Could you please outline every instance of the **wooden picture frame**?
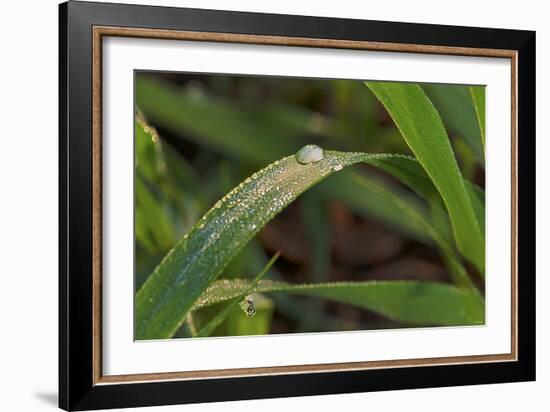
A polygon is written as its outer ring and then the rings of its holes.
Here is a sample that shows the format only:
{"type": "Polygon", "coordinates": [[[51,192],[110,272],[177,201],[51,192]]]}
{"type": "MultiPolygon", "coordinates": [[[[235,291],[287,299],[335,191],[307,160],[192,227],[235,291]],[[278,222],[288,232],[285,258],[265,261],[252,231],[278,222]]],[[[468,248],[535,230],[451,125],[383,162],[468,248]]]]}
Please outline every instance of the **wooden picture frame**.
{"type": "Polygon", "coordinates": [[[535,38],[535,32],[524,31],[293,16],[70,1],[60,5],[60,112],[60,187],[59,360],[59,406],[67,410],[79,410],[282,397],[534,380],[535,372],[535,38]],[[102,369],[102,183],[108,177],[102,171],[102,40],[107,37],[115,37],[284,46],[499,58],[511,60],[511,122],[512,140],[511,175],[512,280],[510,353],[354,362],[118,375],[104,375],[102,369]]]}

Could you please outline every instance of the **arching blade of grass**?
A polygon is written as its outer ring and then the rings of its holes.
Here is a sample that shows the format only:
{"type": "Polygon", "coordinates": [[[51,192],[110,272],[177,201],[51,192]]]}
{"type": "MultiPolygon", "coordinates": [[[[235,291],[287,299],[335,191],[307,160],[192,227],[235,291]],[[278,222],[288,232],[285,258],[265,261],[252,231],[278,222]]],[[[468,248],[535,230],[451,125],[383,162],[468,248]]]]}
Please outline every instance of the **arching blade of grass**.
{"type": "Polygon", "coordinates": [[[485,254],[484,237],[477,219],[463,179],[455,159],[446,131],[437,111],[420,86],[413,84],[366,82],[368,86],[387,109],[407,143],[441,195],[449,214],[455,239],[460,252],[483,274],[485,263],[485,254]]]}
{"type": "MultiPolygon", "coordinates": [[[[423,227],[416,222],[408,219],[396,205],[392,202],[391,198],[372,188],[361,184],[362,179],[374,181],[375,177],[360,170],[354,170],[348,169],[331,176],[319,186],[319,194],[331,201],[340,201],[356,213],[360,215],[376,219],[389,227],[410,238],[432,247],[434,246],[432,239],[427,235],[423,227]]],[[[392,198],[405,198],[410,208],[415,209],[418,214],[425,214],[425,208],[419,198],[415,196],[403,188],[391,186],[379,181],[379,186],[383,187],[385,192],[393,194],[392,198]]]]}
{"type": "Polygon", "coordinates": [[[242,293],[233,298],[219,313],[202,328],[197,332],[196,337],[202,337],[209,336],[231,313],[236,305],[244,299],[247,295],[251,294],[258,283],[268,272],[280,255],[278,251],[270,260],[258,275],[251,281],[249,283],[248,287],[243,289],[242,293]]]}
{"type": "Polygon", "coordinates": [[[479,225],[483,235],[485,231],[485,191],[478,186],[469,182],[465,181],[467,190],[479,225]]]}
{"type": "MultiPolygon", "coordinates": [[[[471,282],[462,264],[456,255],[453,241],[449,242],[448,237],[435,225],[434,217],[440,221],[448,220],[448,215],[444,209],[440,195],[420,164],[415,159],[408,156],[395,155],[365,160],[365,163],[375,166],[393,175],[427,201],[430,206],[430,214],[418,203],[418,199],[404,193],[395,193],[358,172],[349,170],[330,177],[330,185],[325,185],[325,190],[336,195],[347,202],[354,209],[361,210],[369,207],[369,213],[377,216],[408,231],[410,236],[425,243],[432,242],[441,250],[459,284],[464,286],[473,287],[471,282]]],[[[469,196],[475,206],[476,216],[482,222],[484,218],[484,191],[470,182],[465,181],[469,196]]]]}
{"type": "Polygon", "coordinates": [[[212,281],[216,278],[232,259],[265,224],[303,192],[329,175],[350,165],[360,162],[391,157],[388,155],[326,151],[322,160],[307,164],[299,164],[293,155],[277,161],[253,175],[224,197],[192,227],[190,231],[174,246],[136,294],[136,339],[170,338],[182,323],[186,315],[196,300],[212,281]]]}
{"type": "MultiPolygon", "coordinates": [[[[397,178],[420,196],[430,203],[433,213],[440,213],[439,219],[444,217],[445,211],[440,209],[438,205],[442,202],[442,198],[431,180],[417,160],[409,156],[394,156],[383,160],[377,159],[368,160],[368,163],[377,167],[387,172],[397,178]]],[[[464,183],[467,193],[472,205],[477,222],[483,234],[484,233],[485,221],[485,195],[484,190],[468,180],[464,179],[464,183]]]]}
{"type": "Polygon", "coordinates": [[[483,150],[485,150],[485,86],[469,86],[469,90],[473,101],[479,126],[481,133],[482,142],[483,146],[483,150]]]}
{"type": "Polygon", "coordinates": [[[429,201],[435,198],[441,198],[431,180],[417,160],[409,156],[402,155],[382,160],[374,159],[368,163],[381,169],[395,177],[427,201],[429,201]]]}
{"type": "Polygon", "coordinates": [[[354,178],[357,184],[368,189],[370,191],[386,198],[388,204],[392,204],[401,214],[403,219],[407,219],[419,226],[430,239],[438,246],[450,267],[459,284],[477,293],[478,293],[461,262],[455,254],[452,246],[446,240],[444,234],[439,232],[432,223],[430,217],[426,214],[419,212],[419,209],[411,207],[407,200],[398,197],[385,189],[384,187],[357,174],[354,178]]]}
{"type": "Polygon", "coordinates": [[[435,106],[448,129],[455,135],[460,136],[473,152],[478,162],[483,165],[484,163],[484,156],[482,140],[482,135],[479,127],[475,109],[472,100],[468,86],[460,85],[428,84],[422,84],[421,86],[435,106]]]}
{"type": "MultiPolygon", "coordinates": [[[[296,285],[284,282],[262,281],[252,290],[263,294],[284,293],[318,297],[352,305],[358,307],[376,312],[395,320],[425,325],[479,325],[484,324],[484,305],[475,292],[462,289],[442,283],[414,281],[384,281],[340,282],[296,285]]],[[[222,280],[215,281],[196,302],[193,311],[221,302],[230,300],[246,291],[250,291],[251,281],[244,279],[222,280]]]]}
{"type": "MultiPolygon", "coordinates": [[[[345,170],[342,172],[331,176],[323,186],[323,191],[346,202],[351,209],[359,213],[366,211],[370,215],[378,217],[389,225],[394,225],[410,237],[431,246],[436,246],[445,258],[454,277],[459,285],[472,289],[474,286],[459,258],[453,241],[448,239],[444,232],[440,232],[431,215],[437,213],[442,220],[449,217],[442,207],[440,198],[436,198],[432,203],[435,210],[430,214],[427,208],[421,205],[418,198],[411,194],[403,191],[396,192],[377,182],[363,173],[353,170],[345,170]]],[[[367,163],[374,164],[378,162],[371,159],[367,163]]],[[[395,159],[389,156],[386,160],[390,162],[395,159]]]]}

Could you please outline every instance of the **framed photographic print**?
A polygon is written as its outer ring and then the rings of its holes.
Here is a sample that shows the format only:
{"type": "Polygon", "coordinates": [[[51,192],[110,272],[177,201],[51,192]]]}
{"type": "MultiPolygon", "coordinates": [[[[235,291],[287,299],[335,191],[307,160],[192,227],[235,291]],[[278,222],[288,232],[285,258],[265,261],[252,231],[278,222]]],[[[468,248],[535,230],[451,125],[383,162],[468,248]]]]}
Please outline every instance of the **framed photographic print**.
{"type": "Polygon", "coordinates": [[[60,408],[78,410],[535,380],[535,173],[535,32],[523,31],[69,1],[60,6],[60,408]]]}

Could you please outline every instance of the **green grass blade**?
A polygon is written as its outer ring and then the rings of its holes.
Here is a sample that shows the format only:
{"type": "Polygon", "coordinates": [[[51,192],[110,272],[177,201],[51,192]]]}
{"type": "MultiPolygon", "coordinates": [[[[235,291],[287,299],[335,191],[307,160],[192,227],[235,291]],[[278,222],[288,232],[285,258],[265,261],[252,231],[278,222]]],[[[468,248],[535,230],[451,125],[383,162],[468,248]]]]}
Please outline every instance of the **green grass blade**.
{"type": "Polygon", "coordinates": [[[328,200],[336,200],[343,203],[357,214],[378,220],[394,230],[410,238],[430,246],[434,245],[430,237],[426,235],[424,228],[415,221],[412,221],[404,216],[399,206],[393,203],[393,199],[401,198],[406,200],[410,208],[414,209],[420,214],[424,213],[423,206],[419,198],[401,188],[391,186],[381,182],[378,186],[383,186],[385,191],[392,194],[392,197],[386,196],[379,191],[361,184],[361,180],[375,181],[374,176],[359,170],[345,170],[340,173],[331,176],[319,186],[319,193],[328,200]]]}
{"type": "Polygon", "coordinates": [[[252,292],[258,283],[268,272],[280,255],[278,251],[269,261],[259,274],[250,282],[248,286],[240,295],[233,299],[210,321],[193,336],[200,337],[205,337],[210,335],[231,313],[236,305],[252,292]]]}
{"type": "MultiPolygon", "coordinates": [[[[431,212],[439,214],[438,218],[444,218],[446,213],[443,209],[439,207],[443,200],[433,183],[420,164],[417,160],[409,156],[402,156],[394,155],[394,156],[381,159],[372,159],[366,162],[383,170],[397,178],[430,204],[431,212]]],[[[479,226],[483,236],[485,224],[485,194],[483,190],[473,183],[464,179],[466,190],[469,197],[479,226]]]]}
{"type": "MultiPolygon", "coordinates": [[[[299,285],[282,282],[262,281],[253,290],[259,293],[269,294],[274,293],[285,293],[323,298],[351,305],[373,311],[395,320],[425,325],[479,325],[484,324],[484,305],[475,292],[462,289],[442,283],[414,281],[385,281],[341,282],[299,285]]],[[[250,281],[245,279],[224,280],[215,281],[205,292],[196,303],[194,310],[231,299],[242,294],[242,290],[249,290],[250,281]]]]}
{"type": "MultiPolygon", "coordinates": [[[[347,200],[352,208],[358,210],[368,208],[369,213],[406,230],[410,236],[425,243],[432,242],[440,249],[458,283],[473,290],[474,286],[455,252],[454,242],[449,242],[446,232],[441,232],[432,217],[442,220],[448,219],[448,215],[441,205],[442,201],[439,193],[419,163],[413,157],[398,155],[385,155],[377,158],[366,159],[365,163],[375,166],[393,175],[427,201],[431,208],[430,213],[421,206],[415,198],[405,193],[395,192],[355,171],[345,171],[329,178],[333,183],[325,189],[335,193],[340,198],[347,200]],[[341,178],[347,174],[347,178],[341,178]]],[[[475,195],[476,213],[481,220],[484,216],[484,206],[480,204],[480,199],[484,198],[483,191],[476,186],[469,182],[465,181],[469,194],[475,195]]]]}
{"type": "MultiPolygon", "coordinates": [[[[166,251],[171,247],[176,239],[171,223],[160,203],[154,197],[149,189],[145,184],[141,176],[137,175],[135,181],[136,203],[136,208],[139,213],[136,213],[136,225],[141,230],[146,231],[145,239],[151,239],[150,241],[154,242],[155,248],[166,251]]],[[[139,231],[136,232],[138,241],[145,241],[140,235],[139,231]]]]}
{"type": "Polygon", "coordinates": [[[481,135],[483,150],[485,150],[485,86],[470,86],[469,89],[474,105],[481,135]]]}
{"type": "Polygon", "coordinates": [[[136,285],[138,289],[146,278],[175,243],[196,221],[202,215],[205,191],[201,192],[200,196],[190,196],[191,191],[195,189],[199,177],[191,164],[186,161],[170,144],[162,139],[154,128],[147,124],[143,116],[139,113],[135,119],[135,209],[136,285]]]}
{"type": "Polygon", "coordinates": [[[403,155],[395,155],[382,159],[371,159],[368,163],[381,169],[395,177],[427,201],[440,198],[440,196],[437,190],[423,168],[417,160],[409,156],[403,155]]]}
{"type": "Polygon", "coordinates": [[[470,183],[465,186],[467,190],[479,225],[483,233],[485,232],[485,191],[476,185],[470,183]]]}
{"type": "Polygon", "coordinates": [[[461,138],[472,151],[480,164],[484,164],[484,155],[482,142],[482,138],[474,106],[468,86],[458,85],[432,84],[422,84],[422,88],[426,93],[437,109],[445,125],[452,134],[461,138]]]}
{"type": "MultiPolygon", "coordinates": [[[[317,283],[327,281],[331,266],[331,240],[329,222],[329,212],[326,201],[316,194],[314,189],[301,196],[301,218],[304,230],[308,243],[311,265],[309,266],[311,275],[310,281],[317,283]]],[[[298,330],[315,330],[322,322],[322,309],[319,302],[313,302],[307,306],[305,312],[305,321],[298,326],[298,330]]]]}
{"type": "Polygon", "coordinates": [[[301,216],[305,234],[307,238],[312,261],[311,270],[313,276],[312,280],[316,282],[326,281],[329,273],[330,265],[330,239],[328,210],[326,202],[317,196],[312,191],[305,194],[301,199],[301,216]]]}
{"type": "Polygon", "coordinates": [[[434,226],[429,215],[422,213],[419,209],[412,207],[408,201],[388,191],[382,186],[359,175],[355,175],[355,180],[357,184],[366,188],[373,193],[378,193],[378,195],[387,199],[387,204],[392,204],[400,213],[403,219],[407,219],[422,229],[427,236],[438,246],[446,260],[449,264],[452,271],[456,276],[459,281],[460,286],[463,286],[477,293],[478,293],[460,260],[457,257],[452,246],[446,240],[444,234],[438,231],[434,226]]]}
{"type": "Polygon", "coordinates": [[[460,252],[477,267],[480,273],[484,272],[485,249],[483,235],[477,219],[463,179],[455,159],[445,128],[437,111],[419,85],[412,84],[388,83],[366,82],[368,86],[387,109],[407,143],[441,195],[449,214],[455,239],[460,252]]]}

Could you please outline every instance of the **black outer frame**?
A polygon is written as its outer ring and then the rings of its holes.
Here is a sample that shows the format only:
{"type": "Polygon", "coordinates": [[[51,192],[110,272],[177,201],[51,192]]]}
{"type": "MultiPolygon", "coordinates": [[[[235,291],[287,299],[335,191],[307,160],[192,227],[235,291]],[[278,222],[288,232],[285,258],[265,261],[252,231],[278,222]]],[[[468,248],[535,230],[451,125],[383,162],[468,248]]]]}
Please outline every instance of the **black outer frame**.
{"type": "Polygon", "coordinates": [[[59,317],[59,407],[68,410],[82,410],[314,395],[524,381],[535,380],[535,32],[510,30],[281,15],[70,1],[59,6],[59,317]],[[410,367],[341,372],[313,373],[215,379],[99,385],[93,385],[92,338],[92,25],[149,28],[381,42],[514,50],[518,52],[517,64],[518,167],[518,361],[455,365],[410,367]]]}

